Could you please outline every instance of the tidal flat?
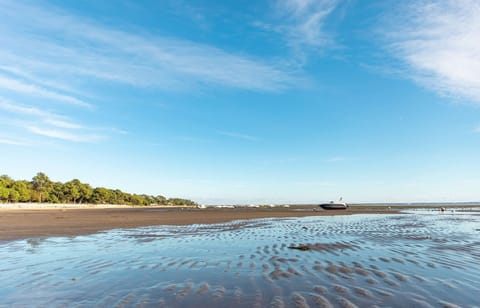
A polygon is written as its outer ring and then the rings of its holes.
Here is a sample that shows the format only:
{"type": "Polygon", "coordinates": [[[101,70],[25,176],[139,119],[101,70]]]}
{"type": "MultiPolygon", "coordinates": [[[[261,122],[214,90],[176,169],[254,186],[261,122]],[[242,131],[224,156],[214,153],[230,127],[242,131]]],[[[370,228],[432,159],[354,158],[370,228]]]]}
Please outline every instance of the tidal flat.
{"type": "Polygon", "coordinates": [[[0,242],[0,306],[85,307],[359,307],[479,307],[480,300],[480,209],[444,212],[428,210],[417,210],[391,214],[362,214],[347,216],[315,216],[311,217],[240,220],[227,223],[159,226],[112,230],[88,235],[32,238],[0,242]],[[306,249],[290,249],[301,245],[306,249]]]}

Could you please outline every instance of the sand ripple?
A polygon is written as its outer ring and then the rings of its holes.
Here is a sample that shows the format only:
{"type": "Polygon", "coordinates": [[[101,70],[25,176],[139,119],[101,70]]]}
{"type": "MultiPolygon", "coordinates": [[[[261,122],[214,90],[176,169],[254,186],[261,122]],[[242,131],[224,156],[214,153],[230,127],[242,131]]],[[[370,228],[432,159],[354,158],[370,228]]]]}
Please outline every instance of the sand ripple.
{"type": "Polygon", "coordinates": [[[366,215],[285,219],[263,219],[210,225],[164,226],[109,231],[87,236],[21,240],[0,244],[0,306],[36,306],[57,307],[61,306],[142,307],[393,307],[453,307],[480,306],[480,245],[479,234],[480,216],[469,212],[446,214],[416,212],[409,214],[383,215],[366,215]],[[307,249],[289,249],[289,247],[304,247],[307,249]]]}

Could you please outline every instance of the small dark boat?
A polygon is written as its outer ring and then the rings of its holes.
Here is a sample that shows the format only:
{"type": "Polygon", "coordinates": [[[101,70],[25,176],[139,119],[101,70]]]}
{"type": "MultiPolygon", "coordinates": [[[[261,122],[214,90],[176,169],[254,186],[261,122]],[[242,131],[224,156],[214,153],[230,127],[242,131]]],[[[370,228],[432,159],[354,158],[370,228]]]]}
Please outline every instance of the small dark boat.
{"type": "Polygon", "coordinates": [[[345,210],[349,207],[347,203],[343,202],[334,202],[332,201],[329,203],[320,204],[319,207],[326,210],[345,210]]]}

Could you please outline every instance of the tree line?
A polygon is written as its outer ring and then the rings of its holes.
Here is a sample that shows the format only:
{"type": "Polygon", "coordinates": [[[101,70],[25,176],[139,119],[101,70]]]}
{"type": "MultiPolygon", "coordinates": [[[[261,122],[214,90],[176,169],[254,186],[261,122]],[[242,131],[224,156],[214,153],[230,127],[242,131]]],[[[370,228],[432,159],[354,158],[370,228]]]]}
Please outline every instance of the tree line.
{"type": "Polygon", "coordinates": [[[39,172],[33,177],[31,181],[23,180],[14,180],[6,175],[0,176],[0,202],[9,202],[13,203],[20,202],[68,203],[77,204],[87,203],[94,204],[113,204],[140,205],[144,206],[153,205],[197,205],[194,201],[178,198],[166,198],[160,195],[156,196],[141,194],[130,194],[117,189],[110,189],[102,187],[93,188],[88,184],[76,179],[63,183],[51,181],[46,174],[39,172]]]}

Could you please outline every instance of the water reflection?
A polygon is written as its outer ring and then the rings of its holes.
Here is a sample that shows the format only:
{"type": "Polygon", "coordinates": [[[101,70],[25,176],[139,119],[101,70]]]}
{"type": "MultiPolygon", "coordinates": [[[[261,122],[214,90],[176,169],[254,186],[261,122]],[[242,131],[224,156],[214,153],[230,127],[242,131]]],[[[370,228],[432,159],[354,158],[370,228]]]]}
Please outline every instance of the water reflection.
{"type": "Polygon", "coordinates": [[[414,211],[406,214],[388,215],[366,215],[300,218],[296,219],[263,219],[211,225],[165,226],[112,231],[86,236],[24,240],[5,243],[0,246],[0,305],[49,306],[134,306],[169,307],[208,306],[221,307],[344,306],[354,305],[363,306],[469,306],[479,305],[480,283],[480,217],[477,212],[439,213],[435,211],[414,211]],[[309,249],[301,250],[288,247],[302,245],[309,249]]]}

